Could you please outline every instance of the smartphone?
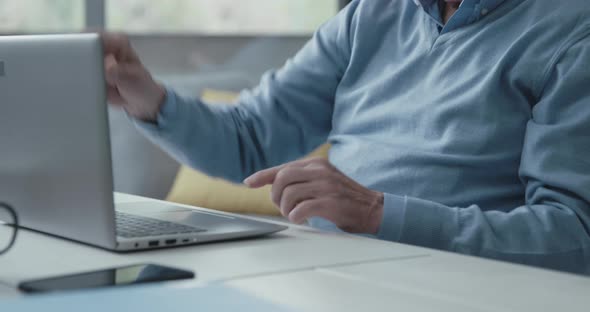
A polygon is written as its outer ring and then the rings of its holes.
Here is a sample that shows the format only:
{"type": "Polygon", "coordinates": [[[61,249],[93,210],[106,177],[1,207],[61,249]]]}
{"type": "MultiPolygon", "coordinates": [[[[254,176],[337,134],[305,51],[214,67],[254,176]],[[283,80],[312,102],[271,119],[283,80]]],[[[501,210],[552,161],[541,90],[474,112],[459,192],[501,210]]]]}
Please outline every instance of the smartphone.
{"type": "Polygon", "coordinates": [[[122,267],[82,273],[23,282],[19,284],[19,289],[27,293],[38,293],[97,288],[121,286],[168,281],[174,280],[191,279],[195,278],[194,272],[153,264],[141,264],[122,267]]]}

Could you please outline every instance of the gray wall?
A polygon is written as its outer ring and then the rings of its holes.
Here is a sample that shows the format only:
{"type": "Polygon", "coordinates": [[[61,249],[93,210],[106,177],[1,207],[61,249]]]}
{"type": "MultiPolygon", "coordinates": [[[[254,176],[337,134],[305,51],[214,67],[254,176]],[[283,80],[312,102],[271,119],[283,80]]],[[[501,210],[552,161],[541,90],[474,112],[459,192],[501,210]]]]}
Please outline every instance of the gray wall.
{"type": "Polygon", "coordinates": [[[183,74],[222,69],[241,70],[246,70],[256,75],[268,69],[280,66],[284,63],[286,59],[295,54],[309,38],[292,36],[286,37],[258,37],[202,36],[162,35],[151,35],[149,36],[132,36],[131,40],[146,65],[157,74],[183,74]]]}

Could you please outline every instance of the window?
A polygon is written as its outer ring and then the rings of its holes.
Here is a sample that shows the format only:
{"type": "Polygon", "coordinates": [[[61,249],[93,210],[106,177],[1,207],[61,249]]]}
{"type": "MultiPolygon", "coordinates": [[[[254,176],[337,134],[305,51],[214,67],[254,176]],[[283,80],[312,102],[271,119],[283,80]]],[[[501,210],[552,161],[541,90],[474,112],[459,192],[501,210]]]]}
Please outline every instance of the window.
{"type": "Polygon", "coordinates": [[[0,0],[0,33],[12,33],[53,32],[61,32],[78,31],[83,29],[85,24],[84,17],[84,1],[80,0],[0,0]]]}
{"type": "Polygon", "coordinates": [[[339,2],[335,0],[165,0],[106,0],[106,19],[107,29],[136,33],[193,33],[216,34],[307,34],[312,33],[315,29],[338,11],[339,2]]]}
{"type": "Polygon", "coordinates": [[[182,33],[219,35],[310,34],[320,25],[336,13],[342,1],[336,0],[0,0],[0,33],[42,33],[79,31],[88,26],[92,28],[107,26],[106,29],[134,33],[182,33]]]}

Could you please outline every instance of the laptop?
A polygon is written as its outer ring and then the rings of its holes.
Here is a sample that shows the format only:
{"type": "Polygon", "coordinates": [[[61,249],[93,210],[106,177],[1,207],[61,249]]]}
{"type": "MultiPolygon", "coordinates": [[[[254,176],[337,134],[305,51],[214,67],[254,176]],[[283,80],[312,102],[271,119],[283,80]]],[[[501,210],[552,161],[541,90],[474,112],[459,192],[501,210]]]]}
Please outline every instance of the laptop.
{"type": "Polygon", "coordinates": [[[23,227],[115,251],[132,251],[255,237],[279,232],[287,227],[198,208],[192,209],[165,203],[140,202],[115,205],[108,118],[105,90],[102,42],[98,34],[75,34],[71,35],[0,36],[0,200],[10,203],[17,210],[23,227]]]}

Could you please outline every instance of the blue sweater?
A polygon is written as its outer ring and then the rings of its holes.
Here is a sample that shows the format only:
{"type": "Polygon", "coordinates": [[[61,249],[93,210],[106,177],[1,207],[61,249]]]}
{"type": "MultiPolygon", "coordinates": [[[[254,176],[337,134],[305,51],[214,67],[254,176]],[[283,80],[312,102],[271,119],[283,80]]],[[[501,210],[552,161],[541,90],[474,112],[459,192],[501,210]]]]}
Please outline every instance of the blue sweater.
{"type": "MultiPolygon", "coordinates": [[[[257,88],[242,92],[238,106],[210,106],[196,99],[183,99],[170,90],[155,125],[136,122],[143,132],[181,161],[210,175],[238,181],[259,170],[294,160],[327,141],[331,143],[330,162],[344,173],[368,188],[385,193],[384,214],[378,238],[468,254],[590,274],[590,6],[586,0],[465,0],[451,20],[443,27],[437,1],[383,0],[355,1],[321,28],[299,53],[278,70],[267,73],[257,88]]],[[[334,225],[321,218],[309,222],[319,228],[335,230],[334,225]]]]}

